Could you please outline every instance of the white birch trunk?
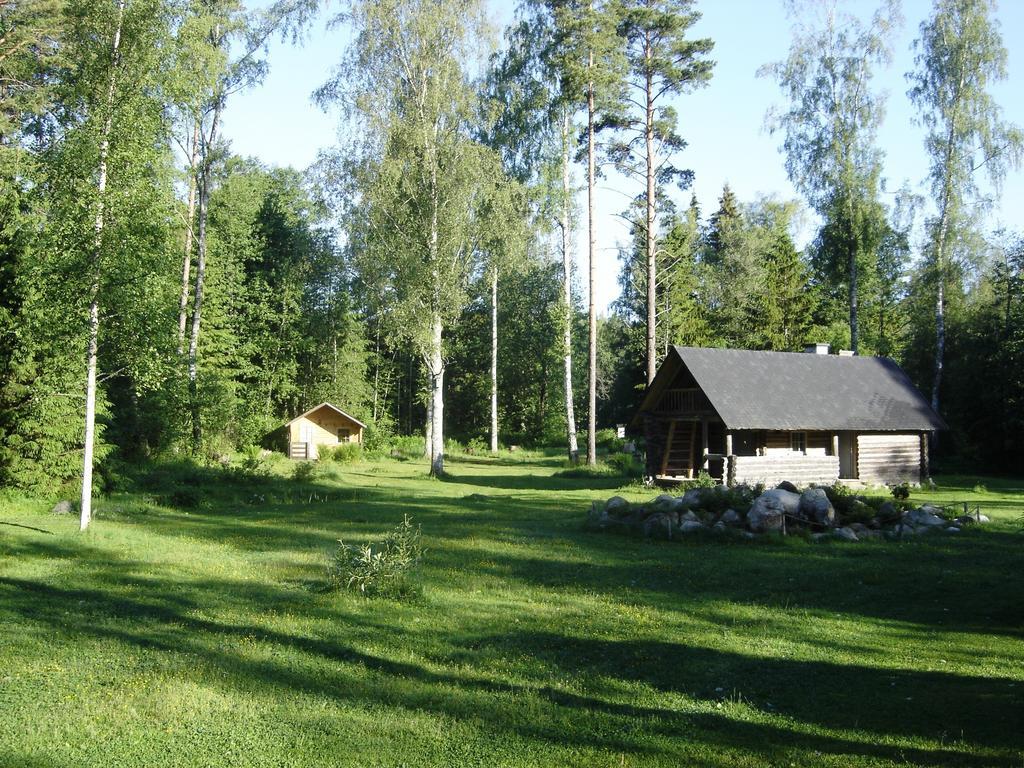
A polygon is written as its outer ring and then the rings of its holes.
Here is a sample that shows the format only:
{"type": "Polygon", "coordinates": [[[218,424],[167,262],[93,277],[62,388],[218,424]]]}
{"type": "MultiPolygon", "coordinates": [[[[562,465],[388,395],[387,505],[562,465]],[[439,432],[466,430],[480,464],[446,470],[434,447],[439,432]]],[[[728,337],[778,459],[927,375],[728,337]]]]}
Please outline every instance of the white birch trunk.
{"type": "Polygon", "coordinates": [[[444,408],[443,395],[444,365],[442,350],[442,323],[439,315],[435,314],[431,324],[431,340],[429,356],[429,368],[431,380],[431,460],[430,475],[441,476],[444,472],[444,452],[443,419],[444,408]]]}
{"type": "Polygon", "coordinates": [[[192,451],[197,454],[200,450],[202,441],[201,416],[198,392],[197,359],[201,322],[201,315],[204,295],[207,243],[208,211],[212,180],[212,150],[217,138],[217,132],[223,106],[223,96],[217,93],[215,99],[209,135],[203,138],[201,177],[199,181],[199,203],[196,276],[193,298],[193,307],[188,355],[188,371],[192,426],[192,451]]]}
{"type": "Polygon", "coordinates": [[[572,264],[570,215],[571,198],[570,159],[569,145],[570,137],[570,115],[564,111],[562,127],[562,179],[563,193],[561,227],[562,242],[564,319],[563,336],[564,388],[569,460],[574,464],[579,460],[572,379],[572,327],[573,313],[571,288],[572,264]]]}
{"type": "Polygon", "coordinates": [[[113,39],[111,67],[105,107],[106,112],[100,137],[97,189],[97,211],[94,223],[94,249],[92,259],[92,281],[90,287],[89,334],[87,349],[87,373],[82,482],[80,502],[80,530],[84,530],[89,526],[92,516],[92,484],[95,436],[95,423],[98,353],[98,338],[100,323],[99,295],[100,291],[102,238],[104,226],[105,198],[107,183],[109,146],[113,123],[113,112],[116,84],[116,74],[120,56],[120,46],[126,0],[119,0],[116,26],[113,39]]]}
{"type": "Polygon", "coordinates": [[[497,376],[498,354],[498,298],[497,294],[498,282],[498,271],[496,267],[492,270],[491,289],[491,418],[490,448],[492,453],[498,453],[498,399],[497,376]]]}
{"type": "MultiPolygon", "coordinates": [[[[596,236],[594,225],[594,198],[596,183],[596,155],[594,122],[595,116],[595,103],[594,84],[592,80],[588,86],[588,232],[589,236],[588,251],[588,423],[587,446],[587,465],[592,466],[596,465],[596,351],[597,347],[595,301],[594,297],[596,236]]],[[[594,69],[593,53],[591,50],[588,61],[589,68],[594,69]]]]}
{"type": "Polygon", "coordinates": [[[187,326],[187,312],[189,293],[189,285],[194,236],[194,223],[196,204],[196,166],[197,162],[200,122],[196,118],[189,155],[189,180],[187,204],[187,214],[181,287],[179,303],[178,338],[178,346],[177,350],[179,355],[183,354],[184,339],[187,326]]]}
{"type": "Polygon", "coordinates": [[[432,384],[432,378],[428,367],[428,383],[426,405],[425,437],[424,452],[424,456],[432,461],[433,457],[433,441],[432,437],[433,431],[433,407],[432,384]]]}

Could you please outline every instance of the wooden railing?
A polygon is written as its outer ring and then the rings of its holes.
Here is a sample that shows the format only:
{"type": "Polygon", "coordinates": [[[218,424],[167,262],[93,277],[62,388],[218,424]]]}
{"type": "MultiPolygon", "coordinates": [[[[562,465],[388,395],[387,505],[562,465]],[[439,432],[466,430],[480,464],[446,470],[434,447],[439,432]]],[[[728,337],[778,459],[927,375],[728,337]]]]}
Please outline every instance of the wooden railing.
{"type": "Polygon", "coordinates": [[[708,410],[710,405],[708,400],[698,388],[667,389],[659,402],[658,410],[663,412],[678,413],[694,413],[708,410]]]}

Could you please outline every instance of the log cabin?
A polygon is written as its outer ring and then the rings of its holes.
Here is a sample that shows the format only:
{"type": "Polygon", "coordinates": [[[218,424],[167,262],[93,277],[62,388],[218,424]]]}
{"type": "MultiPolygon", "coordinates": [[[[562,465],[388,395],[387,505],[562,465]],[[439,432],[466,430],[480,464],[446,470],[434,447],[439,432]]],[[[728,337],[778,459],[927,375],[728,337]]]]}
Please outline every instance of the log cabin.
{"type": "Polygon", "coordinates": [[[670,483],[693,477],[702,470],[726,484],[775,484],[785,479],[798,485],[844,483],[870,485],[919,482],[928,477],[928,434],[947,427],[897,364],[888,358],[855,356],[851,353],[829,354],[828,345],[817,344],[800,353],[682,347],[672,346],[647,391],[631,426],[642,430],[646,440],[646,472],[655,482],[670,483]]]}

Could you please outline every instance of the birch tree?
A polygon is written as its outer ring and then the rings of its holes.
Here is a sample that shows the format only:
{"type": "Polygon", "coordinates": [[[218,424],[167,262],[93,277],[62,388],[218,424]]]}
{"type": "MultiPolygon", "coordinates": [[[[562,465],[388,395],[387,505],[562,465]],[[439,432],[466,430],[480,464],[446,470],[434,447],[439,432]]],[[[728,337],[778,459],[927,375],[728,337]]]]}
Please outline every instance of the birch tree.
{"type": "Polygon", "coordinates": [[[444,381],[446,365],[445,329],[458,319],[468,299],[468,280],[484,266],[481,247],[486,206],[504,176],[497,154],[473,138],[479,114],[478,93],[462,64],[478,60],[482,15],[481,5],[450,2],[366,0],[353,3],[344,17],[354,31],[354,41],[337,74],[317,94],[324,103],[341,101],[360,140],[352,172],[361,176],[360,198],[352,210],[350,233],[357,266],[372,276],[379,291],[387,298],[394,330],[411,343],[423,360],[430,379],[429,407],[430,473],[438,476],[444,473],[444,381]]]}
{"type": "Polygon", "coordinates": [[[977,173],[982,170],[997,191],[1008,168],[1019,166],[1024,138],[1019,128],[1005,122],[990,92],[991,86],[1007,77],[1007,53],[993,16],[994,4],[991,0],[936,0],[932,16],[921,24],[919,37],[915,42],[915,70],[908,75],[912,86],[908,94],[927,133],[925,144],[930,157],[929,181],[936,213],[928,223],[927,255],[935,282],[935,351],[931,398],[932,408],[939,409],[946,343],[946,287],[950,261],[956,243],[971,226],[973,204],[981,202],[977,173]]]}
{"type": "MultiPolygon", "coordinates": [[[[194,96],[182,102],[182,113],[195,141],[189,151],[190,172],[190,212],[195,205],[196,226],[195,241],[195,274],[191,300],[191,315],[188,325],[187,367],[193,452],[199,453],[202,443],[202,417],[199,390],[199,348],[207,264],[209,203],[215,181],[214,170],[224,157],[221,133],[221,121],[228,97],[261,81],[267,70],[266,62],[260,56],[271,36],[277,33],[296,39],[316,6],[315,0],[279,0],[264,10],[246,13],[239,0],[194,0],[192,12],[181,34],[181,57],[191,69],[192,77],[184,80],[184,90],[194,96]]],[[[191,236],[186,234],[181,297],[179,301],[179,330],[182,326],[181,308],[188,304],[188,274],[191,261],[191,236]]],[[[190,233],[192,222],[190,218],[185,231],[190,233]]]]}
{"type": "Polygon", "coordinates": [[[532,215],[531,230],[541,242],[555,231],[562,276],[561,334],[563,375],[563,397],[568,457],[573,464],[579,461],[573,382],[573,354],[572,331],[575,312],[572,291],[573,269],[573,241],[577,225],[573,165],[578,145],[575,115],[578,105],[564,53],[566,39],[558,27],[557,3],[549,0],[534,0],[520,5],[520,18],[507,34],[507,49],[491,70],[491,99],[500,106],[489,143],[503,153],[505,169],[526,187],[532,215]]]}
{"type": "Polygon", "coordinates": [[[776,79],[790,102],[785,108],[768,112],[767,123],[772,132],[782,131],[788,177],[834,234],[830,239],[838,245],[829,252],[843,267],[847,290],[851,349],[859,351],[859,274],[871,266],[884,227],[877,216],[882,156],[875,143],[877,130],[884,113],[884,97],[872,90],[873,68],[891,61],[891,35],[902,21],[895,1],[888,0],[866,25],[852,15],[840,13],[838,0],[810,0],[792,5],[792,15],[799,19],[787,60],[764,66],[759,73],[776,79]]]}

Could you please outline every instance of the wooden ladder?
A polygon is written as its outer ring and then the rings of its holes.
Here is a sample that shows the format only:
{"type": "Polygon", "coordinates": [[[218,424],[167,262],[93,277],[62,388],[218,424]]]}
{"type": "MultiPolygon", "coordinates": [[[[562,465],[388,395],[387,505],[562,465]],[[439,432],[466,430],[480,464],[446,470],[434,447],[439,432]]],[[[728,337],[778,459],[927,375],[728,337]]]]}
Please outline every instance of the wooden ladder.
{"type": "Polygon", "coordinates": [[[688,478],[693,478],[697,460],[695,453],[698,447],[698,438],[699,422],[693,421],[689,430],[682,428],[677,435],[677,421],[671,421],[665,445],[665,451],[662,459],[661,476],[678,476],[684,474],[688,478]]]}

